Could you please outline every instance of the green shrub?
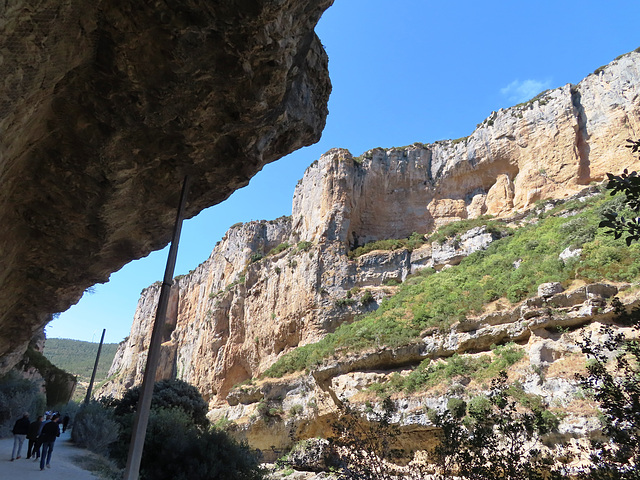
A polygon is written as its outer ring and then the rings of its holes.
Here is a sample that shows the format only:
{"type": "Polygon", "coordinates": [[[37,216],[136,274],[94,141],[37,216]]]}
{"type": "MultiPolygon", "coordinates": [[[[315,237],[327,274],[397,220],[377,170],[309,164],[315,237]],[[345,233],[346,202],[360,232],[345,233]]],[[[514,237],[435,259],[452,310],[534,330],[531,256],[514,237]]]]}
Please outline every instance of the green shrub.
{"type": "Polygon", "coordinates": [[[257,262],[262,259],[264,255],[262,253],[258,252],[255,252],[250,255],[250,263],[254,263],[257,262]]]}
{"type": "Polygon", "coordinates": [[[375,301],[373,295],[370,290],[366,290],[362,296],[360,300],[361,305],[365,306],[375,301]]]}
{"type": "Polygon", "coordinates": [[[355,303],[355,300],[351,298],[347,297],[343,298],[341,298],[334,301],[334,305],[339,308],[340,308],[352,305],[355,303]]]}
{"type": "Polygon", "coordinates": [[[275,255],[287,249],[291,246],[288,242],[285,242],[281,243],[277,246],[271,249],[267,254],[267,256],[275,255]]]}
{"type": "MultiPolygon", "coordinates": [[[[140,469],[140,479],[145,480],[220,480],[230,478],[244,480],[257,480],[263,478],[263,473],[259,466],[256,455],[245,445],[236,443],[223,431],[210,427],[206,418],[207,406],[195,387],[178,380],[156,382],[151,403],[151,409],[140,469]]],[[[139,393],[138,388],[129,390],[121,400],[105,399],[102,404],[114,413],[114,418],[120,425],[120,433],[117,441],[111,445],[110,451],[111,457],[123,467],[127,457],[133,422],[133,412],[137,404],[139,393]]]]}
{"type": "MultiPolygon", "coordinates": [[[[164,408],[179,408],[187,414],[195,425],[201,426],[205,426],[209,423],[206,417],[208,406],[195,386],[181,380],[176,379],[174,380],[163,380],[155,383],[153,391],[151,406],[152,409],[164,408]]],[[[120,417],[134,412],[138,403],[140,392],[140,387],[135,387],[128,390],[121,399],[117,400],[108,399],[104,402],[106,405],[114,408],[114,414],[120,417]]]]}
{"type": "Polygon", "coordinates": [[[454,417],[458,418],[462,418],[466,415],[467,409],[467,405],[465,401],[458,398],[453,397],[448,399],[447,404],[447,410],[451,412],[454,417]]]}
{"type": "Polygon", "coordinates": [[[312,246],[312,242],[306,241],[300,241],[296,246],[296,252],[307,251],[312,246]]]}
{"type": "Polygon", "coordinates": [[[304,408],[302,404],[295,404],[290,407],[289,412],[290,416],[294,417],[302,414],[304,410],[304,408]]]}
{"type": "Polygon", "coordinates": [[[248,480],[258,480],[263,478],[263,473],[255,456],[246,445],[236,443],[224,432],[214,429],[201,430],[192,423],[188,415],[182,409],[160,408],[152,411],[145,443],[140,472],[141,480],[225,480],[229,479],[248,480]]]}
{"type": "Polygon", "coordinates": [[[467,406],[468,411],[471,416],[478,418],[480,418],[487,415],[491,409],[491,403],[489,399],[486,395],[479,395],[472,398],[469,402],[467,406]]]}
{"type": "Polygon", "coordinates": [[[23,378],[13,372],[11,372],[0,378],[0,437],[4,437],[9,435],[16,420],[20,418],[25,411],[29,413],[32,419],[34,419],[45,410],[46,404],[44,397],[40,392],[39,385],[32,381],[23,378]]]}
{"type": "Polygon", "coordinates": [[[83,406],[75,416],[71,433],[72,440],[79,446],[87,448],[92,451],[101,454],[106,454],[108,451],[108,447],[118,439],[120,431],[120,426],[114,418],[113,410],[106,407],[100,403],[93,401],[88,404],[83,406]]]}

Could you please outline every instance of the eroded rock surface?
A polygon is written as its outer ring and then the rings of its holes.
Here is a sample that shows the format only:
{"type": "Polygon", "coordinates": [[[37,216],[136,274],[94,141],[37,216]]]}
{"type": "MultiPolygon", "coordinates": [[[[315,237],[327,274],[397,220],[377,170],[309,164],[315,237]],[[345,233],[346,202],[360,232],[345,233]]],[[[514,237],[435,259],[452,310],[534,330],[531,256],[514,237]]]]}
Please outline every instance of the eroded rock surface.
{"type": "Polygon", "coordinates": [[[333,0],[263,0],[212,2],[183,1],[144,3],[132,1],[105,2],[20,0],[1,4],[0,86],[0,221],[3,227],[0,237],[0,372],[15,363],[31,337],[56,312],[63,311],[78,300],[87,287],[105,280],[123,265],[169,243],[183,178],[188,173],[193,179],[187,210],[188,218],[226,198],[267,164],[301,147],[317,141],[324,126],[330,89],[326,55],[314,31],[315,23],[333,0]]]}

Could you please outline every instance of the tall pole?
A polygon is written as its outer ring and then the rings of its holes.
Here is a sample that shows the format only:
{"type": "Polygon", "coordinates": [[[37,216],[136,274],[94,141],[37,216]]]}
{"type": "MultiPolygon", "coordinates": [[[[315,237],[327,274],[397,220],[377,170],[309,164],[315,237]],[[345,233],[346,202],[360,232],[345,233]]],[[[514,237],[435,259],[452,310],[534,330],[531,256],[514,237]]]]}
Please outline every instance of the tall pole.
{"type": "Polygon", "coordinates": [[[107,329],[103,329],[103,330],[96,357],[92,374],[90,382],[85,399],[84,403],[86,406],[89,402],[91,397],[92,391],[98,365],[102,347],[106,330],[107,329]]]}
{"type": "Polygon", "coordinates": [[[124,475],[124,480],[137,480],[139,476],[139,471],[148,422],[150,413],[150,409],[157,367],[159,361],[163,327],[165,323],[166,314],[170,290],[172,286],[178,246],[189,184],[189,179],[187,175],[184,179],[179,208],[177,214],[164,277],[160,293],[156,315],[151,337],[147,360],[139,399],[134,419],[132,435],[124,475]]]}

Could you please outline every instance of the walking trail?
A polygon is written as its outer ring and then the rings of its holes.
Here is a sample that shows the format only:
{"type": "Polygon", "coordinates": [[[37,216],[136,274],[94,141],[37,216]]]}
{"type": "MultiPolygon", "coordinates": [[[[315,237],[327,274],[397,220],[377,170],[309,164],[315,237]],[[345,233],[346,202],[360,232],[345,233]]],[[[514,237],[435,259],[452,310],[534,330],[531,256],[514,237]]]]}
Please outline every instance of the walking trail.
{"type": "Polygon", "coordinates": [[[34,462],[33,458],[26,460],[26,454],[29,440],[25,440],[21,453],[22,458],[10,462],[13,445],[13,436],[6,438],[0,438],[0,480],[96,480],[101,478],[76,465],[78,457],[94,455],[87,450],[75,446],[70,439],[69,429],[56,440],[51,459],[51,467],[41,472],[39,462],[34,462]]]}

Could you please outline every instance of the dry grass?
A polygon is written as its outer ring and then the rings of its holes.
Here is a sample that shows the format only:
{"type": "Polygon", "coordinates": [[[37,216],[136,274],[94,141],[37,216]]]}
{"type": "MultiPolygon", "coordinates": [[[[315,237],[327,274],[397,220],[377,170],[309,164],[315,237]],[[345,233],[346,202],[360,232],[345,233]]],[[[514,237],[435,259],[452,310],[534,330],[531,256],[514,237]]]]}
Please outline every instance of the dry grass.
{"type": "Polygon", "coordinates": [[[469,318],[481,318],[486,315],[498,312],[503,312],[508,310],[512,310],[515,306],[515,304],[513,304],[506,298],[504,297],[488,303],[484,305],[483,309],[480,315],[472,316],[474,315],[469,315],[469,318]]]}
{"type": "Polygon", "coordinates": [[[102,456],[89,451],[84,451],[82,455],[75,456],[71,459],[75,464],[81,468],[93,473],[99,477],[106,480],[118,480],[122,478],[123,474],[123,470],[118,468],[112,461],[102,456]]]}
{"type": "Polygon", "coordinates": [[[547,378],[575,379],[576,374],[580,374],[583,375],[587,373],[586,366],[586,357],[581,353],[571,353],[555,361],[549,366],[545,374],[547,378]]]}
{"type": "Polygon", "coordinates": [[[556,413],[563,413],[569,412],[573,415],[579,417],[594,417],[598,416],[600,412],[597,405],[597,402],[587,398],[574,398],[569,404],[565,406],[560,409],[551,409],[556,413]]]}

